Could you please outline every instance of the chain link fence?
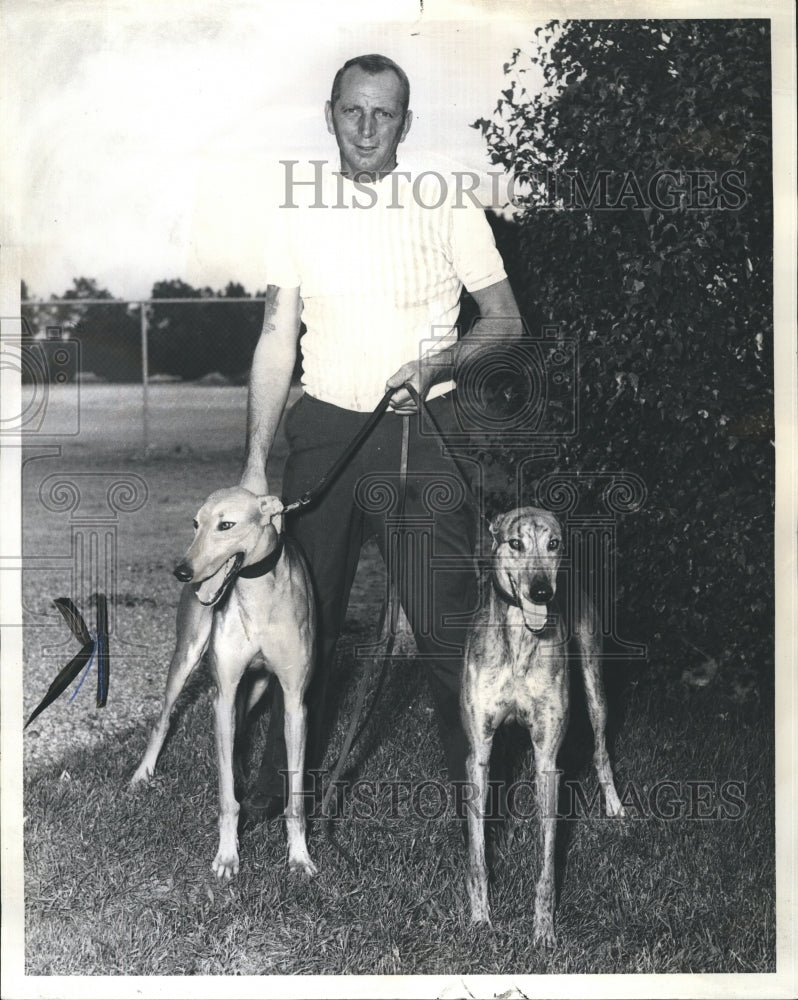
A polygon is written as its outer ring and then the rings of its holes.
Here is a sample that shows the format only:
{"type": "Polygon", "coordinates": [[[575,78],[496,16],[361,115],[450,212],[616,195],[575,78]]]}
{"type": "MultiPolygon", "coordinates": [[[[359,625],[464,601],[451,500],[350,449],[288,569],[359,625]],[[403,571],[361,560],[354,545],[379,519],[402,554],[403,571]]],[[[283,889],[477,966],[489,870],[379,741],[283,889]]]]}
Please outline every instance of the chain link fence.
{"type": "Polygon", "coordinates": [[[262,323],[265,298],[259,297],[207,297],[193,298],[160,298],[144,300],[88,299],[54,299],[44,302],[25,301],[22,305],[24,355],[22,371],[23,383],[44,380],[52,385],[73,382],[147,383],[152,380],[208,381],[213,384],[245,384],[262,323]]]}
{"type": "MultiPolygon", "coordinates": [[[[112,441],[122,446],[169,447],[177,443],[186,448],[195,435],[188,433],[193,421],[200,420],[204,446],[230,448],[230,442],[243,442],[244,387],[247,383],[254,350],[262,328],[265,298],[257,295],[199,293],[191,297],[162,296],[141,300],[80,296],[42,301],[22,300],[22,333],[11,363],[19,369],[23,392],[23,413],[17,422],[26,440],[80,435],[82,443],[107,448],[112,441]]],[[[298,382],[302,370],[298,359],[294,382],[298,382]]]]}

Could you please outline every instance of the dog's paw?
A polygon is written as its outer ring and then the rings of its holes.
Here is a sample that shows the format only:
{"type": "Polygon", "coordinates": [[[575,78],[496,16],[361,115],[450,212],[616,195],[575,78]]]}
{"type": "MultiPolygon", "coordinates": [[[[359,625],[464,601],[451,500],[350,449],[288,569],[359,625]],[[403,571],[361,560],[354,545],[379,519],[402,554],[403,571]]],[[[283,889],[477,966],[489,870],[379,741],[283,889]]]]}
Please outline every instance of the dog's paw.
{"type": "Polygon", "coordinates": [[[303,856],[293,857],[289,857],[289,871],[309,878],[318,875],[318,869],[307,854],[303,856]]]}
{"type": "Polygon", "coordinates": [[[490,909],[487,896],[487,883],[469,879],[467,885],[470,907],[472,924],[484,926],[490,928],[491,926],[490,909]]]}
{"type": "Polygon", "coordinates": [[[627,813],[618,796],[613,789],[612,792],[607,794],[605,800],[605,811],[608,818],[619,819],[623,819],[627,817],[627,813]]]}
{"type": "Polygon", "coordinates": [[[487,894],[475,893],[469,891],[469,902],[471,905],[471,923],[479,927],[491,927],[490,916],[490,906],[488,906],[487,894]]]}
{"type": "Polygon", "coordinates": [[[556,936],[554,930],[552,917],[548,914],[535,916],[533,935],[533,944],[553,950],[556,946],[556,936]]]}
{"type": "Polygon", "coordinates": [[[141,764],[130,779],[128,785],[129,788],[134,789],[140,788],[148,784],[153,776],[153,770],[148,768],[145,764],[141,764]]]}
{"type": "Polygon", "coordinates": [[[237,852],[232,853],[224,852],[220,850],[213,862],[212,869],[219,880],[228,880],[239,873],[239,857],[237,852]]]}

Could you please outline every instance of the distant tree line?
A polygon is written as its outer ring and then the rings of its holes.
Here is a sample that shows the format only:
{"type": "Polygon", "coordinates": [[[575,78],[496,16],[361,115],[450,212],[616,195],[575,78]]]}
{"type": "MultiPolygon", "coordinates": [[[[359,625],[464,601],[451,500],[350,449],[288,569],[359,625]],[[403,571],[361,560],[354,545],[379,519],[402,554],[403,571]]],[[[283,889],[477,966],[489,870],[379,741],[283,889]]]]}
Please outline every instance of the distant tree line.
{"type": "MultiPolygon", "coordinates": [[[[228,299],[253,298],[240,283],[231,282],[221,291],[194,287],[181,280],[165,280],[154,283],[150,299],[181,299],[180,303],[154,302],[146,307],[148,358],[148,375],[163,375],[195,380],[211,373],[218,373],[233,382],[241,383],[246,380],[254,349],[262,326],[263,306],[261,302],[224,302],[228,299]]],[[[72,288],[50,300],[66,300],[67,304],[38,303],[30,300],[25,282],[22,288],[22,308],[25,338],[41,338],[50,327],[50,338],[60,337],[78,342],[81,371],[111,382],[136,382],[142,379],[142,347],[140,306],[120,301],[93,279],[82,277],[73,280],[72,288]],[[84,300],[102,300],[101,304],[88,304],[84,300]]]]}

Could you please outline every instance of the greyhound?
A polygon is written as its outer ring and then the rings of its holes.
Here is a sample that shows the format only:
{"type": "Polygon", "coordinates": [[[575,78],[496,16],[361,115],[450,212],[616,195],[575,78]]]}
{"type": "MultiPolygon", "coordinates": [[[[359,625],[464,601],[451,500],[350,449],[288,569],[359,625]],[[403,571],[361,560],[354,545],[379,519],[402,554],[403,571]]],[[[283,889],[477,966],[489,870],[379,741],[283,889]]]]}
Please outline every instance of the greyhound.
{"type": "MultiPolygon", "coordinates": [[[[208,647],[210,664],[216,682],[215,723],[220,796],[219,848],[212,867],[218,878],[229,878],[240,870],[237,832],[239,808],[234,792],[233,759],[236,690],[248,666],[262,667],[276,676],[283,690],[285,703],[285,731],[288,760],[288,791],[286,815],[289,867],[310,876],[317,872],[306,847],[303,795],[306,713],[303,701],[315,655],[315,608],[308,566],[298,548],[282,532],[283,503],[276,496],[258,496],[240,486],[211,493],[195,517],[195,539],[173,573],[185,585],[178,606],[176,646],[170,663],[163,709],[130,785],[137,785],[150,779],[169,727],[170,715],[179,694],[208,647]]],[[[261,673],[253,684],[247,709],[251,708],[266,689],[269,675],[261,673]]]]}
{"type": "Polygon", "coordinates": [[[604,795],[607,814],[616,817],[625,815],[614,782],[605,742],[606,706],[599,661],[600,649],[595,611],[584,600],[569,633],[560,605],[551,613],[562,555],[562,533],[558,520],[548,511],[526,506],[496,517],[488,527],[492,538],[491,568],[481,605],[474,617],[467,641],[461,697],[462,716],[470,747],[467,768],[469,787],[475,795],[467,814],[469,849],[468,893],[473,923],[490,924],[483,816],[487,791],[487,773],[494,733],[502,721],[516,719],[529,727],[535,756],[537,795],[543,853],[541,870],[536,889],[533,940],[547,947],[555,947],[554,918],[555,899],[554,856],[558,786],[557,755],[566,729],[568,714],[568,638],[574,638],[580,659],[595,743],[594,761],[604,795]]]}

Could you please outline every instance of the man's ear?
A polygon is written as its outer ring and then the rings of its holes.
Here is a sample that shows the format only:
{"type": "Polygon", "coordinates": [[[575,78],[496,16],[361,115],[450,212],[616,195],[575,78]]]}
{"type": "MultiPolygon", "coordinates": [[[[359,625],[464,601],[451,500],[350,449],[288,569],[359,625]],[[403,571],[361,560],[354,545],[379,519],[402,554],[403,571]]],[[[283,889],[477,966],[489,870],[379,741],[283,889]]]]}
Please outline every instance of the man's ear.
{"type": "Polygon", "coordinates": [[[413,117],[412,111],[408,109],[406,113],[402,130],[400,134],[399,142],[403,142],[410,129],[412,123],[413,117]]]}
{"type": "Polygon", "coordinates": [[[284,506],[280,498],[269,495],[265,495],[258,498],[258,501],[261,514],[261,526],[265,526],[270,522],[279,535],[283,530],[283,520],[282,513],[284,506]]]}
{"type": "Polygon", "coordinates": [[[325,118],[329,134],[335,135],[334,121],[333,114],[333,110],[331,102],[328,100],[325,104],[325,118]]]}

